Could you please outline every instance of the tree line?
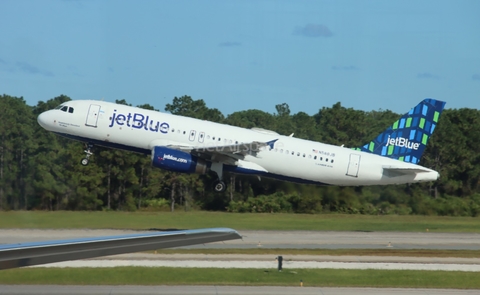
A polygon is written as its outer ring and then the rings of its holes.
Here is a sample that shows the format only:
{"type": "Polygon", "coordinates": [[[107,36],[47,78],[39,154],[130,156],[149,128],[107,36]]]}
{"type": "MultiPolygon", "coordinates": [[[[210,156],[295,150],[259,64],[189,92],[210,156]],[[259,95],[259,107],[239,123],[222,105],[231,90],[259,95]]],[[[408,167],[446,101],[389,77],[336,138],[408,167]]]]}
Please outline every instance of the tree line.
{"type": "MultiPolygon", "coordinates": [[[[117,150],[95,147],[95,154],[89,166],[80,165],[84,147],[82,143],[66,139],[44,130],[36,123],[36,117],[41,113],[71,99],[64,94],[30,107],[22,97],[3,95],[0,100],[0,209],[5,210],[192,210],[216,210],[234,212],[282,212],[315,213],[334,212],[358,214],[412,214],[470,216],[480,216],[480,111],[475,109],[446,109],[442,114],[439,123],[419,164],[439,171],[441,177],[436,182],[393,186],[351,187],[327,187],[298,184],[267,179],[225,173],[224,179],[229,188],[222,194],[214,193],[212,187],[216,175],[179,174],[152,168],[149,156],[117,150]]],[[[302,112],[292,114],[287,103],[275,105],[276,112],[270,113],[258,110],[243,110],[225,116],[217,108],[209,108],[202,99],[195,100],[188,96],[174,97],[165,107],[165,112],[247,128],[260,127],[286,135],[293,133],[295,137],[350,147],[358,147],[368,142],[382,132],[402,115],[386,110],[364,111],[343,107],[339,101],[331,107],[324,107],[312,116],[302,112]]],[[[150,104],[136,105],[146,109],[154,109],[150,104]]],[[[129,104],[124,100],[118,100],[119,104],[129,104]]]]}

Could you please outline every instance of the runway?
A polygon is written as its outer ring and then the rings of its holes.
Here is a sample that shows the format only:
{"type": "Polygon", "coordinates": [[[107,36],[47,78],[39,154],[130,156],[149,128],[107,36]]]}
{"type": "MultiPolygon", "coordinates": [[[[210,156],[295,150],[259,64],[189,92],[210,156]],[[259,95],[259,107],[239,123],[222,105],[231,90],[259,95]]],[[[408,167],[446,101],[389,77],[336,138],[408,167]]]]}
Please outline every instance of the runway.
{"type": "Polygon", "coordinates": [[[479,295],[479,290],[438,289],[411,289],[389,288],[341,288],[319,287],[282,287],[260,286],[256,287],[234,286],[79,286],[27,285],[19,286],[5,285],[0,285],[0,294],[24,295],[39,294],[48,294],[57,295],[61,294],[80,295],[125,295],[129,294],[152,295],[156,294],[187,295],[242,295],[246,294],[253,295],[289,295],[293,294],[304,295],[379,295],[384,294],[409,295],[479,295]]]}
{"type": "MultiPolygon", "coordinates": [[[[246,249],[250,248],[309,249],[382,249],[386,248],[401,249],[462,250],[480,250],[480,233],[442,233],[420,232],[343,232],[321,231],[238,231],[244,239],[186,247],[191,248],[217,249],[234,248],[246,249]]],[[[141,231],[121,230],[94,230],[84,229],[60,230],[15,229],[0,229],[0,244],[29,242],[49,240],[126,234],[131,233],[138,233],[141,231]]]]}
{"type": "MultiPolygon", "coordinates": [[[[420,249],[480,250],[480,234],[464,233],[434,233],[426,232],[416,233],[394,232],[339,232],[305,231],[240,231],[244,240],[239,240],[201,245],[189,248],[219,249],[230,248],[323,249],[420,249]]],[[[388,288],[330,288],[284,287],[206,286],[37,286],[22,285],[18,286],[0,286],[0,294],[209,294],[319,294],[325,295],[352,294],[393,294],[397,295],[436,294],[479,294],[479,290],[404,289],[388,288]]],[[[338,268],[361,269],[371,268],[378,269],[435,269],[465,271],[480,271],[480,259],[416,257],[360,256],[332,256],[286,255],[284,259],[284,269],[293,268],[338,268]]],[[[199,267],[225,267],[232,268],[241,264],[251,267],[254,263],[260,268],[276,268],[275,255],[250,255],[238,254],[218,255],[196,254],[161,254],[133,253],[89,260],[69,262],[71,266],[85,263],[103,267],[107,266],[130,265],[150,263],[157,267],[162,262],[164,266],[191,267],[191,262],[199,267]]],[[[138,233],[141,231],[119,230],[91,230],[87,229],[61,230],[0,229],[0,244],[100,236],[138,233]]]]}

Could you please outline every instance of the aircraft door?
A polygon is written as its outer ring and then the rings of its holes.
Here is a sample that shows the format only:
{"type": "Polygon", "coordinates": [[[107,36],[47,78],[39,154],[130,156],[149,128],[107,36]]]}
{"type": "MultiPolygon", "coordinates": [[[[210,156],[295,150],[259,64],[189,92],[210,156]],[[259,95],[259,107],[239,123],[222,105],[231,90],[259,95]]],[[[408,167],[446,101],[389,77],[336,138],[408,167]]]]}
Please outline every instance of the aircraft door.
{"type": "Polygon", "coordinates": [[[93,127],[97,127],[97,123],[100,109],[102,107],[99,105],[91,104],[88,111],[85,125],[88,126],[93,127]]]}
{"type": "Polygon", "coordinates": [[[347,172],[346,174],[347,176],[358,177],[359,166],[360,162],[360,157],[362,157],[358,154],[350,154],[350,157],[347,172]]]}
{"type": "Polygon", "coordinates": [[[194,141],[196,136],[196,132],[195,130],[191,130],[190,132],[189,139],[190,141],[194,141]]]}
{"type": "Polygon", "coordinates": [[[200,132],[199,135],[198,141],[199,143],[203,143],[204,142],[205,132],[200,132]]]}

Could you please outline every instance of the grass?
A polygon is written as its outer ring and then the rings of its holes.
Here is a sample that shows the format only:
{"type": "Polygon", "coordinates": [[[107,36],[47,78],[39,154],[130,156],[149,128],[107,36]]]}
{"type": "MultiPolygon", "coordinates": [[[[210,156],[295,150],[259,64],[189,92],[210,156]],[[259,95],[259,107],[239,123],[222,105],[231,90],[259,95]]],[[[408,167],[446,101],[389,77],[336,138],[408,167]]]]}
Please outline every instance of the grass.
{"type": "Polygon", "coordinates": [[[302,214],[242,214],[200,211],[182,212],[115,212],[61,211],[50,212],[42,211],[11,211],[9,212],[0,212],[0,228],[15,228],[62,229],[85,228],[97,229],[101,228],[122,229],[187,229],[217,227],[229,227],[238,230],[307,230],[340,231],[389,231],[412,232],[465,232],[480,233],[480,218],[464,217],[453,217],[398,215],[375,216],[363,215],[321,214],[316,215],[302,214]]]}
{"type": "MultiPolygon", "coordinates": [[[[276,256],[281,255],[319,255],[342,256],[384,256],[407,257],[446,257],[469,258],[480,258],[480,250],[439,250],[417,249],[269,249],[265,248],[253,249],[233,249],[163,249],[157,250],[157,254],[206,254],[210,255],[231,254],[265,255],[272,255],[276,256]]],[[[149,253],[153,253],[153,251],[148,251],[149,253]]]]}
{"type": "Polygon", "coordinates": [[[306,269],[286,270],[279,272],[274,269],[223,269],[201,268],[165,268],[129,267],[117,267],[115,268],[75,268],[53,269],[34,269],[30,268],[7,270],[0,273],[0,284],[44,284],[67,285],[230,285],[253,286],[267,285],[272,286],[299,286],[301,279],[305,286],[346,287],[387,287],[410,288],[443,288],[480,289],[480,273],[476,272],[422,271],[390,270],[342,270],[320,269],[306,269]]]}
{"type": "MultiPolygon", "coordinates": [[[[393,270],[355,270],[309,269],[285,270],[279,273],[274,269],[225,269],[117,267],[115,268],[25,268],[0,271],[0,284],[46,284],[69,285],[248,285],[298,286],[301,279],[305,286],[429,288],[480,289],[480,273],[471,272],[421,271],[393,270]]],[[[217,227],[229,227],[239,230],[292,230],[349,231],[448,232],[461,232],[480,233],[480,218],[461,217],[409,216],[377,216],[326,214],[318,215],[296,214],[238,214],[200,211],[186,212],[95,212],[61,211],[55,212],[33,211],[0,212],[0,228],[72,229],[77,228],[106,229],[187,229],[217,227]]],[[[245,254],[300,255],[356,255],[427,257],[457,257],[476,258],[480,257],[480,251],[462,250],[339,249],[335,250],[325,249],[174,249],[157,251],[158,253],[245,254]]]]}

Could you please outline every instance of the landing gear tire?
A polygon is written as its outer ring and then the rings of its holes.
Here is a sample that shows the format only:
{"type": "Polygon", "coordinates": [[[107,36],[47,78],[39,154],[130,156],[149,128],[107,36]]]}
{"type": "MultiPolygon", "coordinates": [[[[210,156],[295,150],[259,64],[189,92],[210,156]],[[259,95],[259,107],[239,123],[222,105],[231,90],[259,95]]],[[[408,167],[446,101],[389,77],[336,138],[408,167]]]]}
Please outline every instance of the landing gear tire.
{"type": "Polygon", "coordinates": [[[224,192],[226,189],[226,184],[222,181],[218,181],[214,184],[214,188],[215,192],[219,192],[217,193],[224,192]]]}
{"type": "Polygon", "coordinates": [[[85,151],[84,149],[85,157],[80,161],[81,165],[86,166],[88,165],[90,156],[94,155],[93,154],[92,152],[93,146],[93,144],[87,143],[85,146],[85,151]]]}

